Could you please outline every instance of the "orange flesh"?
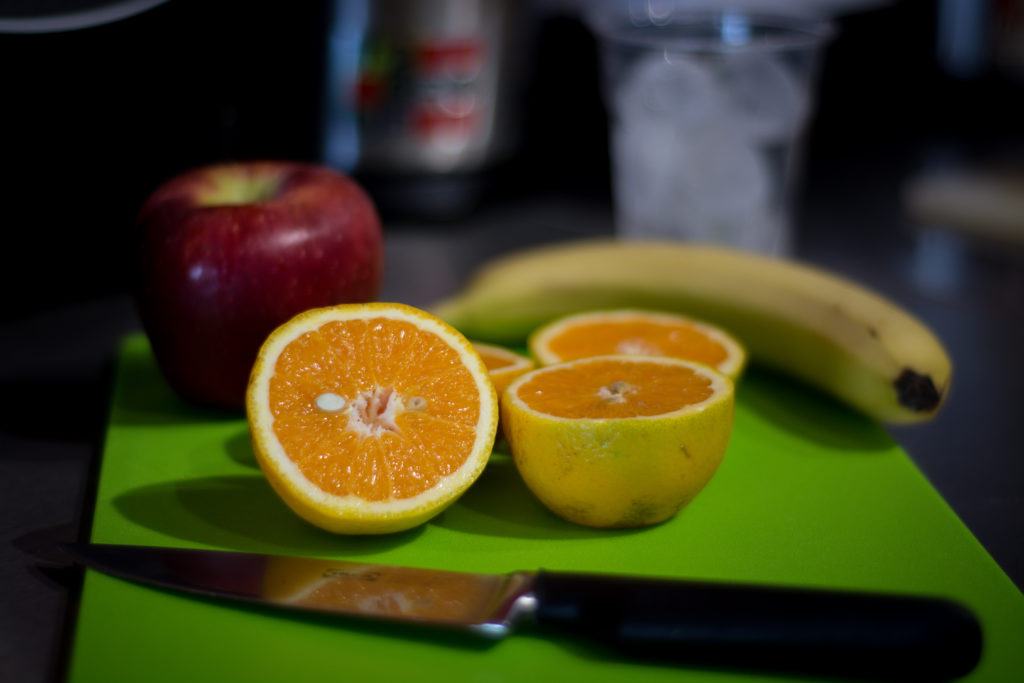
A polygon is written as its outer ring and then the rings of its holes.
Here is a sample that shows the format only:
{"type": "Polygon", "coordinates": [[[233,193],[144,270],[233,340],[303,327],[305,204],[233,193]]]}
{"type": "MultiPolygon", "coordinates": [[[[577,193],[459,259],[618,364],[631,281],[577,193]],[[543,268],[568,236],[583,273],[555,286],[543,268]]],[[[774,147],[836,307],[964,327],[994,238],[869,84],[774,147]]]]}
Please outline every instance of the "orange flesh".
{"type": "Polygon", "coordinates": [[[380,318],[332,321],[291,341],[280,354],[269,387],[270,410],[274,418],[273,430],[285,452],[309,480],[328,493],[341,496],[354,495],[372,502],[412,497],[435,486],[442,477],[457,471],[473,448],[479,411],[479,394],[472,375],[465,367],[457,352],[433,334],[405,321],[380,318]],[[315,407],[317,397],[330,391],[346,400],[346,408],[332,414],[315,407]],[[415,396],[426,400],[422,409],[394,411],[394,421],[388,420],[388,404],[400,400],[408,407],[415,396]]]}
{"type": "Polygon", "coordinates": [[[710,380],[687,367],[647,362],[633,363],[616,360],[600,360],[573,366],[553,366],[539,373],[519,387],[517,394],[529,407],[537,411],[558,417],[575,419],[588,418],[599,419],[662,415],[705,400],[713,394],[710,380]]]}
{"type": "Polygon", "coordinates": [[[593,356],[618,354],[670,356],[696,361],[715,367],[727,358],[727,351],[720,343],[709,337],[703,332],[688,325],[636,320],[583,322],[571,326],[549,340],[548,347],[564,361],[593,356]]]}
{"type": "Polygon", "coordinates": [[[496,354],[486,349],[476,348],[489,371],[501,369],[513,365],[515,361],[505,356],[496,354]]]}

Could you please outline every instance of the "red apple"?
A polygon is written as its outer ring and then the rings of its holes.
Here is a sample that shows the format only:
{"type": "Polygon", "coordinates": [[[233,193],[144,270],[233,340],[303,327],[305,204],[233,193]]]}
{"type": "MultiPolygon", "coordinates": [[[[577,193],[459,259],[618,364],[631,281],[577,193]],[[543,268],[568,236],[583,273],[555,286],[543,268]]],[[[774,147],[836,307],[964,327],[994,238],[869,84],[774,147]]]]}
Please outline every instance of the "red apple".
{"type": "Polygon", "coordinates": [[[373,300],[378,294],[383,268],[383,239],[378,214],[368,195],[350,178],[325,167],[279,161],[263,161],[216,165],[185,172],[158,187],[143,205],[138,220],[141,253],[136,295],[138,311],[158,364],[171,387],[189,401],[231,408],[242,408],[249,374],[259,347],[273,329],[301,311],[320,306],[373,300]]]}

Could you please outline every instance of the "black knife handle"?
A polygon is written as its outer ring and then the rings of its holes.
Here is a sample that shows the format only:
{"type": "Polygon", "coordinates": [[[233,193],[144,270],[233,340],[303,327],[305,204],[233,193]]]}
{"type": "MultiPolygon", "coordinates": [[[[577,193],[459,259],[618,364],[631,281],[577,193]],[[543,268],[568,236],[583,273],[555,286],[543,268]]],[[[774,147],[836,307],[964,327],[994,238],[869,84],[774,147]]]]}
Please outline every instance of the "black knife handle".
{"type": "Polygon", "coordinates": [[[894,680],[943,680],[962,676],[974,668],[980,658],[982,641],[980,624],[966,608],[948,600],[906,596],[667,580],[627,578],[541,571],[533,591],[538,603],[535,618],[540,625],[561,627],[623,649],[630,655],[695,665],[837,677],[894,680]]]}

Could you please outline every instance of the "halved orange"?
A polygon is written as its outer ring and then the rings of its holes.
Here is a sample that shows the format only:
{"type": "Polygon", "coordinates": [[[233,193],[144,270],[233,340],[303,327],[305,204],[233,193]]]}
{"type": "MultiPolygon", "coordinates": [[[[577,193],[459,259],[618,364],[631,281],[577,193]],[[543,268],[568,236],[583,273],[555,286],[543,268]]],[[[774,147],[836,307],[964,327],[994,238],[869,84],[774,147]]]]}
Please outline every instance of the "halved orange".
{"type": "Polygon", "coordinates": [[[499,398],[505,389],[515,378],[536,367],[536,363],[529,357],[505,347],[476,341],[472,341],[473,348],[478,352],[488,369],[489,374],[499,398]]]}
{"type": "Polygon", "coordinates": [[[457,499],[481,475],[493,446],[498,415],[496,394],[481,357],[459,332],[434,316],[403,304],[370,303],[341,305],[305,311],[279,327],[267,338],[255,362],[247,393],[247,412],[256,459],[275,492],[300,516],[319,527],[338,533],[387,533],[407,529],[427,521],[457,499]]]}
{"type": "Polygon", "coordinates": [[[544,367],[522,375],[510,385],[501,398],[501,418],[514,462],[528,488],[554,513],[569,521],[591,527],[640,527],[665,521],[693,499],[712,478],[724,456],[731,434],[734,405],[734,388],[731,379],[701,363],[663,356],[597,356],[544,367]]]}
{"type": "Polygon", "coordinates": [[[712,367],[735,380],[745,367],[747,357],[744,347],[729,333],[711,324],[678,314],[628,309],[583,312],[559,318],[537,329],[528,340],[529,350],[542,366],[576,359],[607,354],[665,356],[700,362],[712,367]]]}

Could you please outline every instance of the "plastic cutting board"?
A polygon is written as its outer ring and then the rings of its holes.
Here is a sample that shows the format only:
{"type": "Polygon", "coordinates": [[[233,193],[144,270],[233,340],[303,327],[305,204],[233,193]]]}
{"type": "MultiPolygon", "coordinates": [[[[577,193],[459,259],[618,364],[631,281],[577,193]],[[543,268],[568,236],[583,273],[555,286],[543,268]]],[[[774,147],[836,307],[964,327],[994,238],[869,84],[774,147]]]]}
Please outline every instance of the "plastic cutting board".
{"type": "MultiPolygon", "coordinates": [[[[496,453],[481,479],[451,508],[421,528],[386,537],[339,537],[317,530],[294,516],[274,495],[255,464],[242,416],[195,408],[175,398],[159,375],[144,336],[134,335],[121,348],[96,496],[91,537],[94,542],[225,549],[323,557],[370,559],[384,563],[490,572],[543,568],[935,594],[959,599],[979,615],[985,632],[985,652],[970,681],[1024,680],[1024,598],[902,451],[876,424],[783,378],[751,369],[740,383],[733,436],[724,463],[708,487],[671,522],[640,531],[599,531],[573,526],[551,515],[522,485],[509,458],[496,453]]],[[[629,661],[573,640],[547,637],[527,628],[502,641],[488,642],[457,634],[285,613],[162,591],[87,571],[69,664],[70,682],[333,681],[527,681],[531,680],[642,681],[756,681],[776,678],[629,661]]]]}

